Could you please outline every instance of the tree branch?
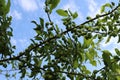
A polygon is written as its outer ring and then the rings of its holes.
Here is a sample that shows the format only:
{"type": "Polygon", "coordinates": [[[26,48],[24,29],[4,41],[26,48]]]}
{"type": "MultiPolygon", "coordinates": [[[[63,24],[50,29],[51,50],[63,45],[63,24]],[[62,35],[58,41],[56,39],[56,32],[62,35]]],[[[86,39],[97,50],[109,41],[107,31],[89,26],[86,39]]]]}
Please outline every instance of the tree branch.
{"type": "MultiPolygon", "coordinates": [[[[59,37],[60,36],[56,35],[52,37],[47,39],[48,40],[46,40],[35,46],[30,49],[28,49],[17,56],[13,57],[0,60],[0,62],[3,62],[13,60],[19,60],[21,56],[25,55],[26,52],[30,52],[34,49],[46,43],[49,43],[51,40],[59,38],[59,37]]],[[[111,11],[105,14],[101,15],[98,16],[90,20],[86,21],[83,23],[75,27],[69,29],[59,34],[62,35],[63,35],[69,32],[70,31],[74,30],[73,29],[81,27],[81,25],[84,25],[95,20],[100,18],[111,14],[118,9],[120,5],[117,5],[119,6],[115,6],[117,7],[115,8],[111,11]]]]}

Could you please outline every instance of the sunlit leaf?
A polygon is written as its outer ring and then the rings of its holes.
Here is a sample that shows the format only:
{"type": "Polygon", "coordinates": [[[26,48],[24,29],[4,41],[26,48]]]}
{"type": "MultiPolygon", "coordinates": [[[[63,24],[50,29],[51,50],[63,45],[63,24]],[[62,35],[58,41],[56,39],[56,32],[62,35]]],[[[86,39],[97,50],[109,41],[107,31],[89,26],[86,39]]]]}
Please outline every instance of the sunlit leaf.
{"type": "Polygon", "coordinates": [[[50,11],[51,13],[53,9],[56,8],[60,1],[61,0],[53,0],[49,3],[51,4],[50,7],[50,11]]]}
{"type": "Polygon", "coordinates": [[[72,15],[73,19],[76,19],[78,17],[78,13],[76,12],[72,15]]]}
{"type": "Polygon", "coordinates": [[[85,37],[84,39],[83,48],[87,48],[91,45],[92,41],[92,39],[88,39],[88,41],[85,37]]]}
{"type": "Polygon", "coordinates": [[[74,63],[74,68],[77,68],[78,66],[79,65],[77,60],[75,60],[74,63]]]}
{"type": "Polygon", "coordinates": [[[104,12],[106,7],[107,7],[111,8],[111,4],[109,3],[105,3],[107,4],[104,4],[101,8],[100,12],[103,13],[104,12]]]}
{"type": "Polygon", "coordinates": [[[98,63],[94,60],[90,61],[90,63],[94,66],[98,65],[96,64],[98,63]]]}
{"type": "Polygon", "coordinates": [[[91,61],[93,61],[93,59],[92,55],[88,52],[86,54],[87,58],[91,61]]]}
{"type": "Polygon", "coordinates": [[[68,14],[65,10],[61,9],[57,9],[59,10],[56,10],[57,14],[59,14],[61,16],[66,16],[64,17],[68,16],[68,14]]]}

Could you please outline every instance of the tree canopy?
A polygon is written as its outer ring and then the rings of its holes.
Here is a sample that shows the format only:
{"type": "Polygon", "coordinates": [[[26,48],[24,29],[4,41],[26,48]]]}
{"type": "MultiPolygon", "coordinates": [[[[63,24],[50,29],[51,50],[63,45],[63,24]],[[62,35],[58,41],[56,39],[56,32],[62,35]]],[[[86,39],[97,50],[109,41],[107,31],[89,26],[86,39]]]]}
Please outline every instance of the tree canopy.
{"type": "MultiPolygon", "coordinates": [[[[117,5],[113,2],[104,4],[101,8],[101,13],[96,15],[94,18],[88,17],[87,16],[87,21],[84,22],[78,25],[76,23],[74,20],[78,17],[78,13],[77,12],[73,12],[69,10],[57,9],[56,11],[57,15],[62,17],[61,21],[65,28],[66,29],[61,29],[60,26],[62,26],[55,23],[54,24],[54,20],[51,20],[51,15],[53,11],[57,6],[59,4],[60,0],[45,0],[45,6],[44,10],[48,17],[49,22],[45,21],[45,19],[41,17],[39,19],[39,23],[35,21],[31,21],[35,26],[34,31],[36,32],[36,36],[33,38],[29,40],[31,40],[31,44],[23,51],[16,53],[14,52],[16,48],[15,45],[11,44],[11,39],[13,30],[11,26],[12,18],[12,16],[8,16],[8,14],[10,10],[10,0],[0,0],[0,67],[7,68],[8,67],[10,66],[12,68],[8,71],[10,72],[6,71],[6,77],[15,77],[17,73],[15,72],[14,71],[18,71],[19,74],[21,79],[25,78],[27,75],[27,77],[35,80],[39,80],[41,77],[45,80],[65,80],[69,78],[71,80],[120,80],[120,50],[117,48],[114,49],[116,53],[117,54],[114,54],[108,50],[103,50],[99,44],[100,44],[103,39],[107,37],[106,43],[109,43],[111,37],[118,37],[118,41],[116,42],[120,43],[120,3],[119,1],[117,5]],[[92,70],[88,68],[88,64],[96,67],[102,64],[102,68],[92,70]],[[12,73],[9,71],[13,71],[13,72],[12,73]]],[[[4,70],[2,68],[0,70],[0,75],[4,70]]]]}

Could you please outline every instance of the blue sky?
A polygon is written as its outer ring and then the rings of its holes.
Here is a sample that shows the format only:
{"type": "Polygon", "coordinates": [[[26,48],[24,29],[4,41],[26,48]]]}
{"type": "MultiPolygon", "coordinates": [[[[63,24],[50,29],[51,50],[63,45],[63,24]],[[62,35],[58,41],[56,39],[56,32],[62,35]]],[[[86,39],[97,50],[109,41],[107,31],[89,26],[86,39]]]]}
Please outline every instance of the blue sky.
{"type": "MultiPolygon", "coordinates": [[[[16,47],[17,48],[16,53],[17,53],[24,50],[29,44],[30,43],[30,39],[34,37],[35,35],[35,33],[33,29],[36,26],[30,22],[33,20],[37,20],[35,21],[39,22],[39,17],[41,17],[48,21],[47,16],[44,11],[44,1],[46,0],[11,0],[11,10],[9,14],[9,16],[10,14],[13,18],[11,26],[13,29],[13,35],[14,35],[11,41],[16,47]]],[[[58,6],[53,12],[51,15],[52,20],[56,23],[56,24],[61,25],[60,21],[61,17],[60,17],[55,13],[56,9],[62,8],[63,9],[69,9],[74,12],[77,11],[79,16],[76,20],[77,23],[80,24],[85,21],[87,16],[91,16],[94,17],[95,15],[95,14],[99,13],[100,7],[101,6],[106,3],[111,1],[115,2],[119,0],[61,0],[60,4],[58,6]]],[[[114,54],[114,48],[120,48],[120,45],[115,42],[117,42],[117,38],[112,38],[110,42],[107,44],[106,45],[104,40],[101,44],[101,47],[104,49],[110,49],[114,54]]],[[[61,27],[63,26],[58,26],[61,27]]],[[[1,78],[1,74],[0,76],[1,78]]],[[[5,78],[4,80],[6,80],[5,78]]]]}

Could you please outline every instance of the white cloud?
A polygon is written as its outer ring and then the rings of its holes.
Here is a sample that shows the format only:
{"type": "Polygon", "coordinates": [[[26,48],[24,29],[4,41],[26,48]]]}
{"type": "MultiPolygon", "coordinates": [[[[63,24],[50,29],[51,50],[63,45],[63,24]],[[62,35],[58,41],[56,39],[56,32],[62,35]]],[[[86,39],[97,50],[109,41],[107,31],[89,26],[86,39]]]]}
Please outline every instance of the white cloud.
{"type": "Polygon", "coordinates": [[[22,19],[22,17],[21,13],[15,10],[11,12],[10,13],[10,14],[13,18],[18,20],[22,19]]]}
{"type": "Polygon", "coordinates": [[[34,11],[38,9],[38,6],[36,0],[20,0],[18,1],[21,7],[26,11],[34,11]]]}
{"type": "Polygon", "coordinates": [[[94,1],[96,0],[87,0],[89,12],[88,10],[88,16],[94,17],[96,14],[100,13],[99,9],[101,8],[99,7],[97,2],[94,1]]]}

